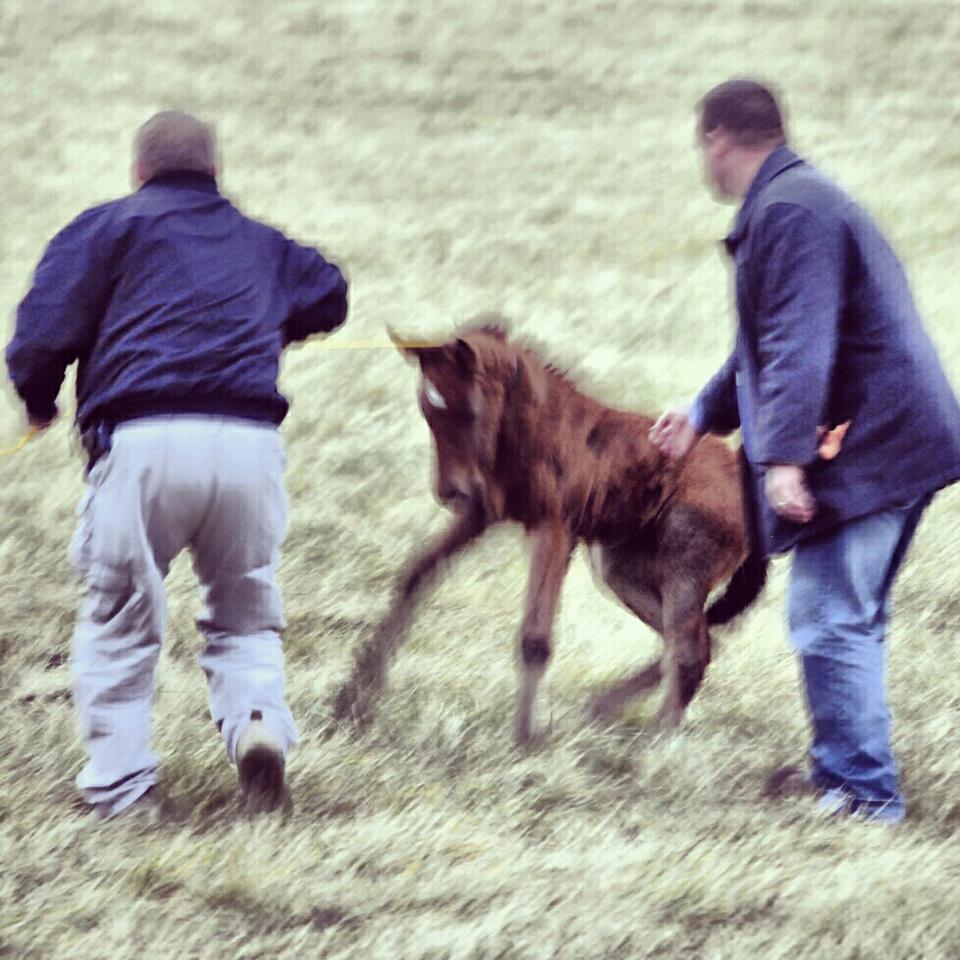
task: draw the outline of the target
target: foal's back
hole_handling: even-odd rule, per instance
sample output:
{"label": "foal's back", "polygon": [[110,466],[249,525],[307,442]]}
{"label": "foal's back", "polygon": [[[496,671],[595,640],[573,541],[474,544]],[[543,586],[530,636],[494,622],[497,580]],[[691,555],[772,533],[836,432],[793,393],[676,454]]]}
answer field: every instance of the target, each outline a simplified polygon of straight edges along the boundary
{"label": "foal's back", "polygon": [[[736,455],[721,439],[707,435],[681,464],[673,463],[648,438],[654,419],[642,414],[612,408],[581,392],[566,378],[548,366],[531,350],[523,351],[528,366],[538,365],[533,377],[542,380],[534,395],[539,397],[541,416],[527,419],[539,428],[529,440],[535,456],[523,458],[529,481],[534,486],[542,473],[549,473],[561,490],[555,502],[578,536],[587,541],[620,542],[642,532],[651,535],[650,526],[670,515],[713,535],[724,543],[734,558],[738,564],[746,547],[740,473]],[[535,462],[545,461],[550,470],[541,471]]]}

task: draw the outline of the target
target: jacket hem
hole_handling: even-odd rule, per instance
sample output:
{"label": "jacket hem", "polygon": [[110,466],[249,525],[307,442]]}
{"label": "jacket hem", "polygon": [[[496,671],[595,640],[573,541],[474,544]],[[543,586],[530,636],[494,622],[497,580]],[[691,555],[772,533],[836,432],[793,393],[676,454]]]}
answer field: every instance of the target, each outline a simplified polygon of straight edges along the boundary
{"label": "jacket hem", "polygon": [[111,429],[120,423],[131,420],[159,416],[182,415],[203,415],[222,416],[278,425],[282,422],[287,411],[286,404],[268,401],[199,397],[186,397],[177,399],[116,401],[83,416],[80,422],[81,432],[101,423]]}
{"label": "jacket hem", "polygon": [[923,482],[891,492],[873,501],[867,501],[861,509],[854,508],[833,515],[830,522],[821,526],[813,526],[808,532],[801,526],[795,533],[785,537],[779,536],[767,542],[766,552],[768,556],[787,553],[802,541],[830,534],[845,523],[873,514],[905,505],[927,495],[932,495],[960,480],[960,466],[955,466]]}

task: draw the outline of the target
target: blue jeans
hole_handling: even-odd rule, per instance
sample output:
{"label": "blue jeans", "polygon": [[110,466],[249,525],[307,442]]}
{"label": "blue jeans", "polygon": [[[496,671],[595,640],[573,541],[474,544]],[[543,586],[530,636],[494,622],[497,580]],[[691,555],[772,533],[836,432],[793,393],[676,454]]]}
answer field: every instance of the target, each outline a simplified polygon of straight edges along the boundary
{"label": "blue jeans", "polygon": [[827,534],[800,543],[795,549],[788,594],[788,616],[791,645],[798,654],[813,733],[810,779],[815,785],[847,800],[847,811],[894,822],[903,819],[904,804],[890,742],[890,715],[885,696],[885,637],[890,614],[891,589],[922,514],[932,497],[927,495],[904,507],[886,510],[849,521]]}

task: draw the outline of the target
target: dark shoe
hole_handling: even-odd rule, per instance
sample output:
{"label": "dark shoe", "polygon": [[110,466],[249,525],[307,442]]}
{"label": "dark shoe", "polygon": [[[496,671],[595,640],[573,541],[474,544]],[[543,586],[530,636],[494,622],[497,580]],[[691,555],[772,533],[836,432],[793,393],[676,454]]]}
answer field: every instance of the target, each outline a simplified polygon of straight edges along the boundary
{"label": "dark shoe", "polygon": [[260,719],[253,719],[241,735],[237,746],[237,763],[241,787],[247,812],[252,813],[270,812],[283,805],[287,795],[284,779],[284,756],[279,744]]}
{"label": "dark shoe", "polygon": [[887,803],[863,801],[841,788],[833,788],[824,792],[817,805],[817,813],[828,818],[845,817],[864,823],[888,826],[896,826],[903,821],[905,813],[902,800],[892,801]]}
{"label": "dark shoe", "polygon": [[126,822],[136,821],[149,824],[158,822],[161,815],[161,803],[155,786],[151,786],[139,797],[127,806],[116,812],[111,812],[111,805],[106,803],[93,804],[93,808],[100,820],[122,820]]}

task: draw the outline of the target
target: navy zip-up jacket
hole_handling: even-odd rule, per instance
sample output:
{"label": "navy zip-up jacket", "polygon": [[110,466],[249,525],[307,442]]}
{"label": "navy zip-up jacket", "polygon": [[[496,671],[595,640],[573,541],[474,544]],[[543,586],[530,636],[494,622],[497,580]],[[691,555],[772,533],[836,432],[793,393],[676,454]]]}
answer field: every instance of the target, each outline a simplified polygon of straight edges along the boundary
{"label": "navy zip-up jacket", "polygon": [[18,308],[15,334],[7,350],[8,371],[32,418],[51,419],[67,365],[78,360],[76,417],[81,430],[143,416],[175,413],[209,413],[280,424],[289,406],[277,388],[280,355],[287,343],[336,328],[346,319],[347,285],[339,270],[313,249],[297,244],[276,230],[246,217],[218,192],[215,178],[188,171],[155,176],[132,194],[84,212],[52,239],[35,273],[32,287]]}
{"label": "navy zip-up jacket", "polygon": [[[691,411],[691,422],[702,432],[725,433],[741,427],[745,454],[752,468],[751,488],[766,551],[779,552],[850,519],[905,504],[960,479],[960,407],[919,317],[903,269],[873,221],[842,190],[784,146],[766,158],[747,194],[725,244],[735,264],[738,325],[734,354],[699,394]],[[765,468],[773,464],[801,464],[819,508],[812,522],[798,526],[775,515],[762,492]],[[851,422],[836,459],[818,459],[817,427]]]}

